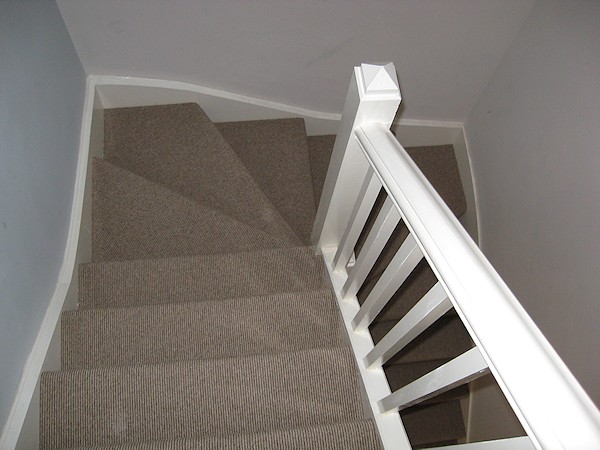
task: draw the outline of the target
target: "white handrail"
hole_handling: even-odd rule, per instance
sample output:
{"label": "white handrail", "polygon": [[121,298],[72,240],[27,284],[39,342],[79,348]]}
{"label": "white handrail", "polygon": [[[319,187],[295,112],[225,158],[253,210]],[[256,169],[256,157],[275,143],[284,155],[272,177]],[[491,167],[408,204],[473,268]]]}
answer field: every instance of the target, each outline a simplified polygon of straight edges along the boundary
{"label": "white handrail", "polygon": [[371,123],[354,129],[356,139],[395,205],[400,211],[408,228],[416,239],[431,267],[446,290],[458,313],[489,366],[497,381],[534,444],[540,448],[592,448],[600,444],[600,413],[500,277],[417,167],[405,150],[383,124]]}
{"label": "white handrail", "polygon": [[[600,413],[499,276],[389,130],[401,98],[393,63],[382,65],[363,64],[354,69],[313,229],[312,242],[323,256],[339,305],[372,413],[385,448],[410,449],[410,444],[398,415],[380,413],[378,402],[391,394],[380,363],[374,364],[389,347],[389,343],[404,339],[406,331],[399,330],[383,339],[386,343],[376,348],[369,333],[357,331],[352,324],[360,310],[356,293],[398,222],[402,218],[454,307],[529,436],[517,441],[545,449],[563,448],[584,449],[600,447]],[[372,203],[373,195],[365,195],[365,181],[370,179],[372,169],[389,195],[369,234],[353,267],[347,271],[345,260],[356,239],[356,221],[364,221],[366,205]],[[500,448],[510,440],[467,445],[471,448]],[[387,299],[387,292],[376,304],[377,310]]]}

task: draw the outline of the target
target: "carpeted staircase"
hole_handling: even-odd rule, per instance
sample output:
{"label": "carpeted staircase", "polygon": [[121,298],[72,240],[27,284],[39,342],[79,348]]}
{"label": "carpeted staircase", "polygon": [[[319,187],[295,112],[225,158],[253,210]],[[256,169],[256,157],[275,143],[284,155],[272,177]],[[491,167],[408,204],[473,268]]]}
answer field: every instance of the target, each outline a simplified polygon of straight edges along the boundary
{"label": "carpeted staircase", "polygon": [[[333,143],[333,137],[306,137],[303,120],[293,119],[213,124],[196,103],[106,110],[104,159],[93,160],[92,241],[93,261],[79,267],[79,307],[62,315],[62,370],[41,375],[40,448],[149,449],[323,448],[368,449],[381,447],[372,422],[365,415],[357,371],[321,260],[307,244]],[[457,318],[449,313],[435,327],[385,366],[392,388],[398,388],[471,346]],[[465,435],[458,398],[467,393],[459,389],[402,413],[413,446],[455,442]],[[464,200],[451,147],[411,149],[414,158],[457,215],[464,213]],[[434,282],[428,267],[422,266],[370,328],[378,341]],[[401,226],[359,294],[362,300],[372,287],[403,232]]]}

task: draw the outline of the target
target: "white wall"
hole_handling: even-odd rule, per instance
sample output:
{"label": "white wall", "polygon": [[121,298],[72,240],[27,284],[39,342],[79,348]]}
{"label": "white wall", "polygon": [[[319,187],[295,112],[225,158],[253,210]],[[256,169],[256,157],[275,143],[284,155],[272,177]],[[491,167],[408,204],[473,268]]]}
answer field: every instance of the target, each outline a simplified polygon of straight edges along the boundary
{"label": "white wall", "polygon": [[600,211],[600,1],[539,0],[466,121],[466,130],[479,207],[480,239],[483,250],[595,402],[600,405]]}
{"label": "white wall", "polygon": [[40,0],[2,1],[0,20],[0,391],[0,430],[4,426],[16,394],[19,382],[48,304],[54,291],[65,248],[76,168],[85,83],[85,75],[55,1]]}
{"label": "white wall", "polygon": [[463,121],[490,77],[535,0],[377,0],[369,1],[323,0],[283,1],[197,0],[58,0],[60,9],[87,73],[97,75],[123,75],[178,80],[322,112],[339,113],[342,109],[352,68],[364,62],[395,62],[403,95],[403,118],[455,121]]}

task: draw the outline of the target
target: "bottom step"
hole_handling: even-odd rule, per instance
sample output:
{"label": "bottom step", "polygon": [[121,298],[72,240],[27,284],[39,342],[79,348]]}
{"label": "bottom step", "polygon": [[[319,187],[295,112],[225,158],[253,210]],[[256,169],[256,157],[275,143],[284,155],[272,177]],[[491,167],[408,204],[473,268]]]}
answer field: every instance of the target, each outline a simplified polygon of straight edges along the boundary
{"label": "bottom step", "polygon": [[130,450],[142,448],[149,450],[233,450],[259,449],[263,450],[288,449],[304,450],[321,449],[346,449],[350,450],[377,449],[382,448],[374,426],[371,421],[356,421],[352,422],[332,424],[305,428],[282,430],[264,433],[243,434],[234,436],[220,437],[212,437],[194,440],[177,440],[157,442],[148,442],[110,446],[98,446],[81,448],[83,450]]}

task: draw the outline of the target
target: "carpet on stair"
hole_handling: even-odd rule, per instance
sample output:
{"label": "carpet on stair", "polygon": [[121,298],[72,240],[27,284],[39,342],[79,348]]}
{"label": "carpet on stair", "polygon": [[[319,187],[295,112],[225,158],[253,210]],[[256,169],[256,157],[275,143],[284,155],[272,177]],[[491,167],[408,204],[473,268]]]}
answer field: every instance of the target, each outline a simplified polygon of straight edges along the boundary
{"label": "carpet on stair", "polygon": [[[152,449],[221,448],[381,448],[372,422],[365,419],[355,361],[341,327],[339,313],[321,258],[309,247],[300,247],[310,234],[315,208],[323,187],[334,136],[306,137],[301,119],[213,124],[197,104],[112,109],[105,112],[105,161],[94,162],[93,216],[94,262],[79,267],[79,308],[62,316],[63,370],[43,374],[40,383],[40,448]],[[471,343],[456,315],[447,314],[383,367],[394,390],[469,348]],[[438,442],[452,442],[465,434],[458,399],[464,392],[451,392],[400,412],[412,444],[417,447]],[[464,211],[464,199],[451,145],[408,151],[457,215]],[[391,306],[385,309],[370,328],[376,343],[406,313],[433,279],[422,267]],[[398,233],[359,293],[361,301],[376,282],[385,261],[399,242]]]}
{"label": "carpet on stair", "polygon": [[170,303],[243,297],[289,292],[301,292],[330,288],[322,258],[315,255],[311,247],[293,247],[246,252],[205,255],[199,256],[81,264],[79,271],[79,308],[145,305],[153,303]]}
{"label": "carpet on stair", "polygon": [[245,165],[263,191],[295,232],[303,243],[309,244],[315,213],[315,205],[311,180],[311,173],[305,126],[303,119],[275,119],[238,122],[216,123],[218,129]]}
{"label": "carpet on stair", "polygon": [[177,440],[103,446],[97,446],[81,448],[78,450],[135,450],[143,448],[147,450],[245,450],[250,449],[273,450],[289,449],[302,450],[328,449],[363,450],[367,449],[374,450],[382,448],[376,431],[372,421],[363,420],[361,421],[344,422],[301,428],[297,428],[259,433],[253,433],[219,437],[208,437],[191,440]]}
{"label": "carpet on stair", "polygon": [[280,247],[292,245],[292,241],[282,236],[271,235],[180,195],[101,159],[94,159],[93,164],[92,218],[92,257],[94,261],[118,260],[218,253]]}
{"label": "carpet on stair", "polygon": [[280,353],[305,349],[342,346],[346,344],[345,334],[334,296],[330,290],[283,294],[225,300],[150,305],[133,307],[89,309],[62,313],[61,332],[62,369],[70,369],[139,364],[153,364],[177,361],[244,356],[258,354]]}
{"label": "carpet on stair", "polygon": [[224,138],[197,103],[111,109],[105,110],[104,117],[105,134],[104,143],[104,156],[107,161],[162,185],[174,191],[211,207],[227,215],[274,235],[296,239],[295,234],[270,201]]}
{"label": "carpet on stair", "polygon": [[209,436],[225,436],[238,433],[264,432],[289,428],[296,428],[363,419],[359,382],[351,350],[347,347],[338,348],[330,347],[277,354],[183,362],[157,365],[143,365],[48,372],[41,376],[40,414],[41,449],[96,445],[105,445]]}

